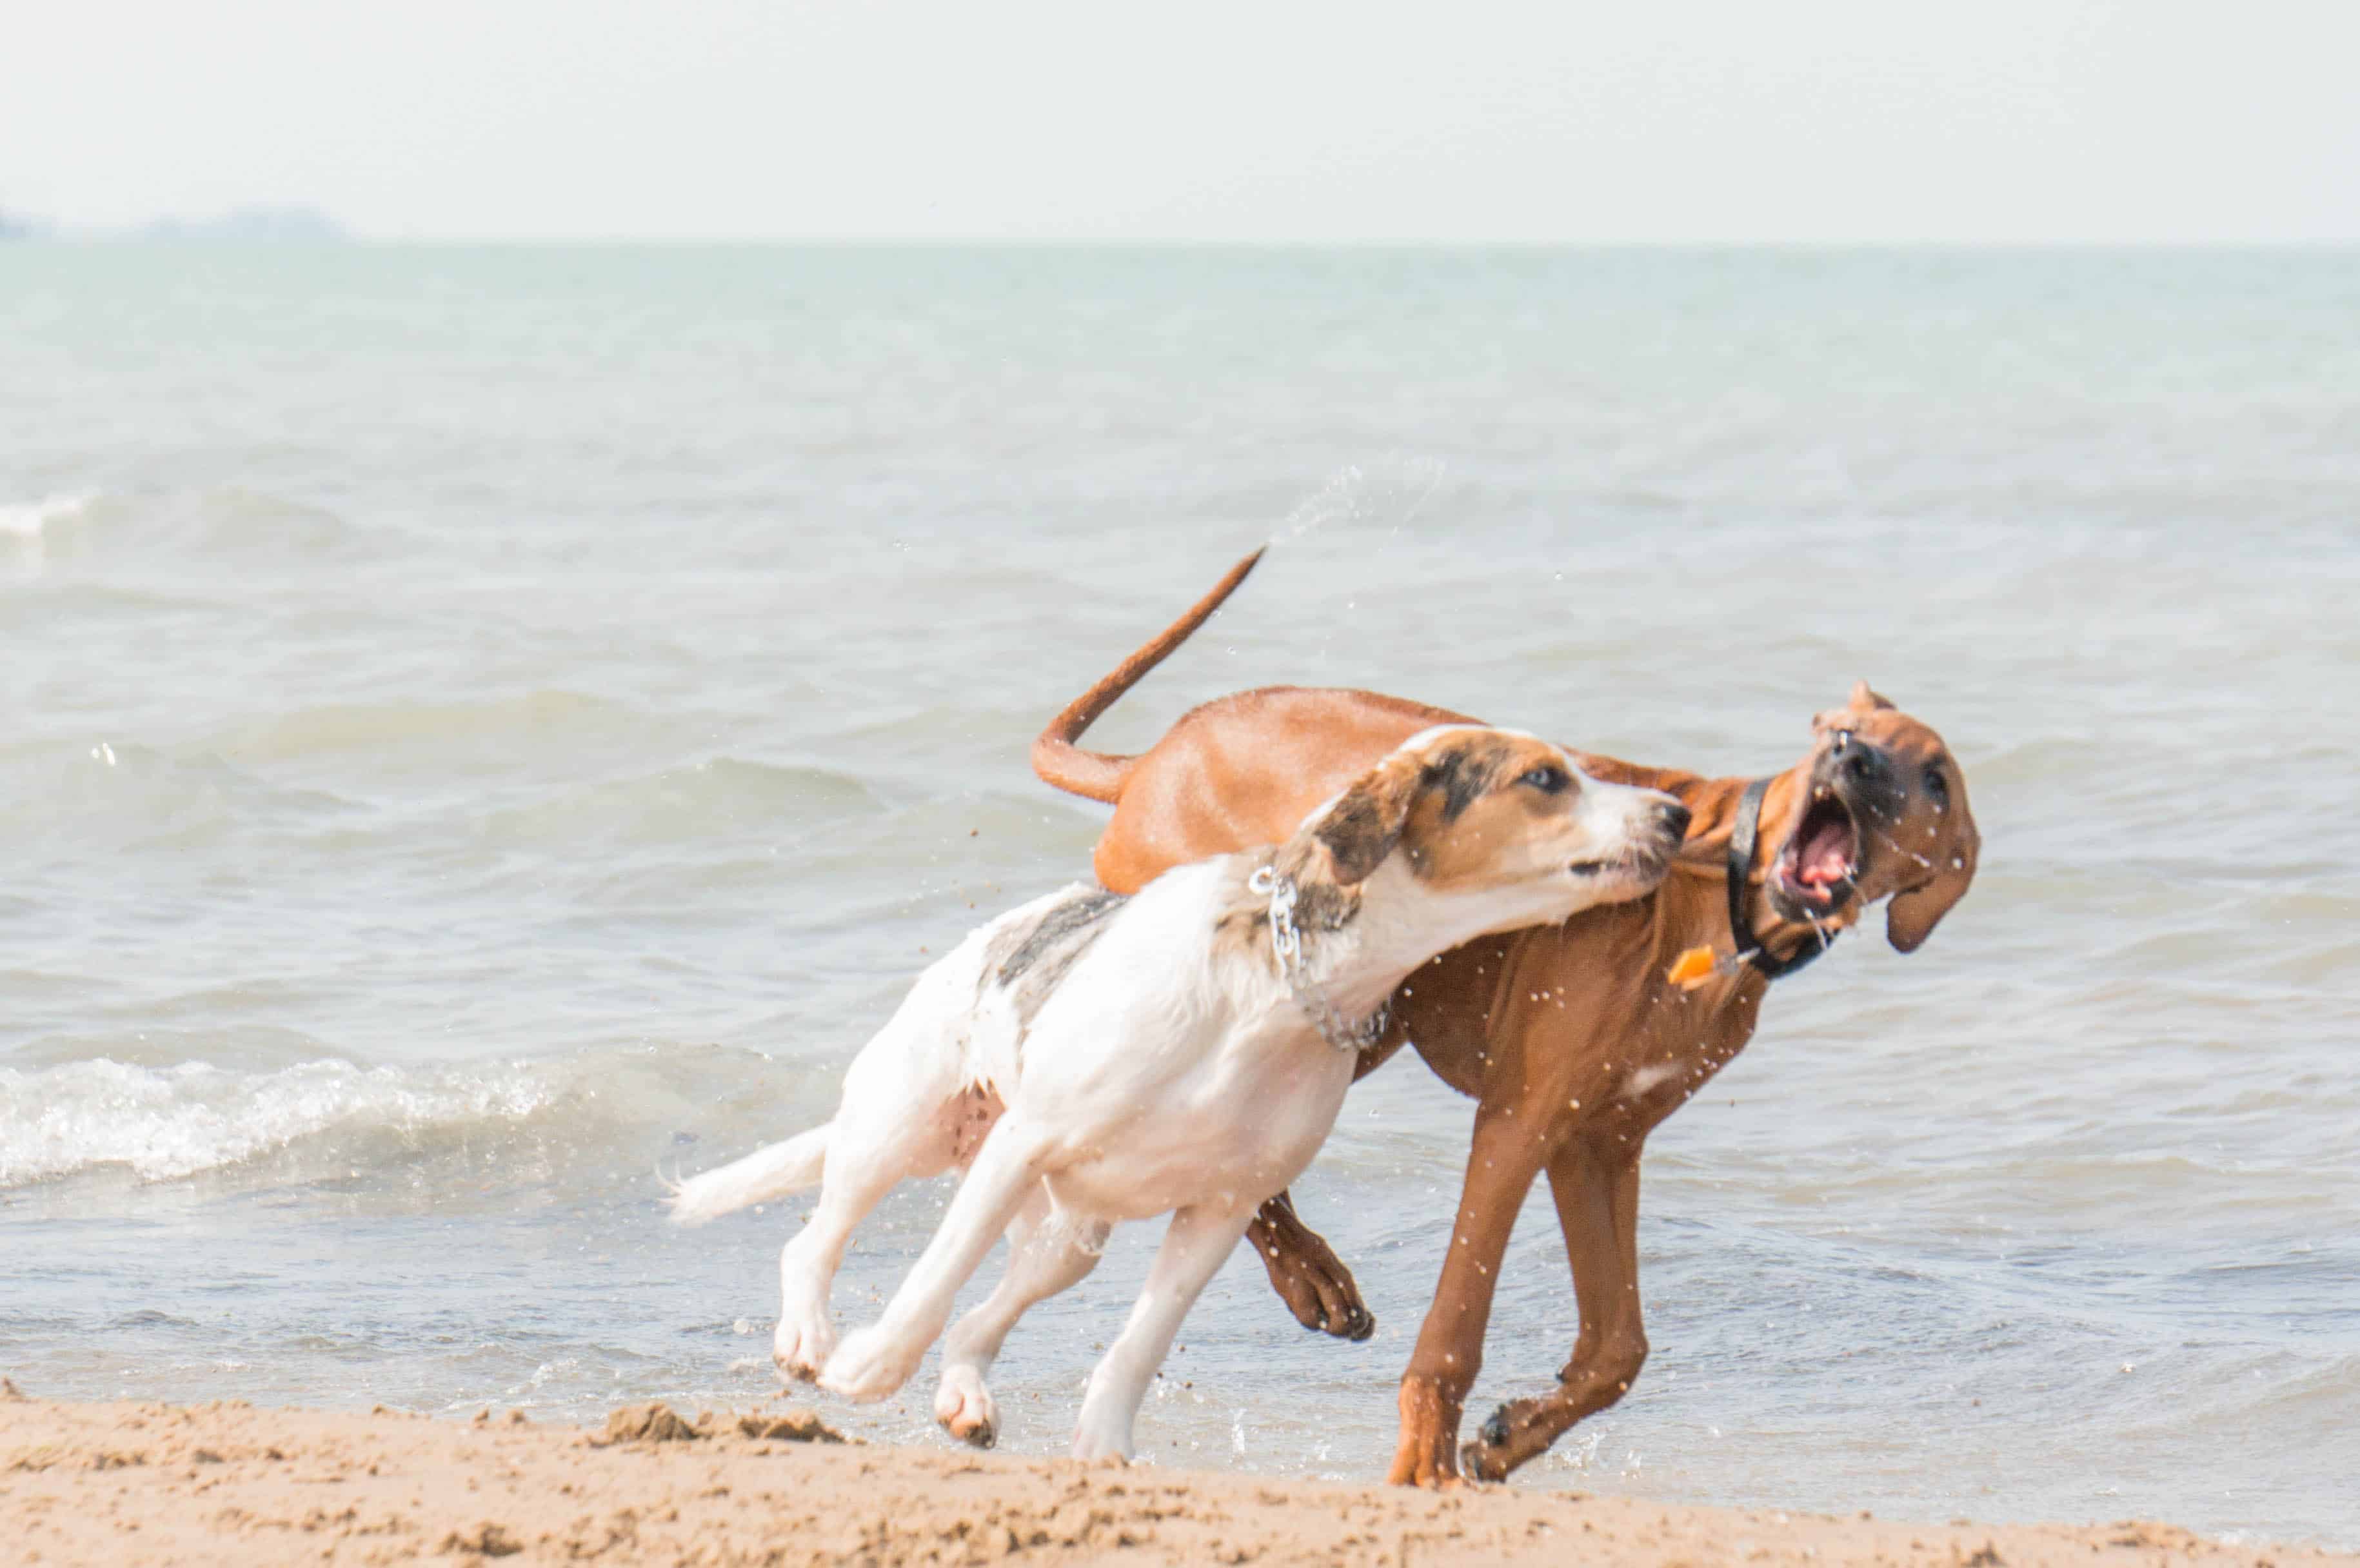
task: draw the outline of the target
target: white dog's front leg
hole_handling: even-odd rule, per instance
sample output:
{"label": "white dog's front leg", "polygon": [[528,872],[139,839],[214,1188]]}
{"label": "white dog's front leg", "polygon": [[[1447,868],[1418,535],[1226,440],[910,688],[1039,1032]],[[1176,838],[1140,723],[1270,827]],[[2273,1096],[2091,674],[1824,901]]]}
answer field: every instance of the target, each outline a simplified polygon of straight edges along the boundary
{"label": "white dog's front leg", "polygon": [[1193,1303],[1245,1234],[1251,1210],[1227,1212],[1194,1206],[1175,1212],[1144,1288],[1123,1331],[1091,1374],[1073,1443],[1073,1457],[1085,1460],[1132,1456],[1135,1416],[1148,1387]]}
{"label": "white dog's front leg", "polygon": [[948,1320],[956,1296],[1044,1173],[1050,1143],[1011,1113],[991,1128],[933,1238],[876,1324],[846,1336],[828,1359],[818,1381],[823,1387],[861,1403],[888,1398],[906,1382]]}

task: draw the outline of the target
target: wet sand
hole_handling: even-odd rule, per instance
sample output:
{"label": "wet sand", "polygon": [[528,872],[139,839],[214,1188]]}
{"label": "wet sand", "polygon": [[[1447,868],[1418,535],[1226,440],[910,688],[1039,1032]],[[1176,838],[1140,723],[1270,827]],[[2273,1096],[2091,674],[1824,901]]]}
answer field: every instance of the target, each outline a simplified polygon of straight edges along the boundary
{"label": "wet sand", "polygon": [[2360,1556],[2210,1541],[2169,1525],[1945,1526],[1660,1504],[1581,1494],[1482,1486],[1440,1495],[1152,1467],[1100,1466],[844,1442],[808,1410],[675,1414],[658,1405],[617,1411],[604,1431],[536,1424],[513,1412],[457,1422],[384,1410],[366,1414],[215,1405],[64,1404],[0,1398],[0,1497],[12,1562],[46,1564],[386,1563],[417,1560],[728,1564],[1039,1563],[1433,1564],[1450,1563],[1650,1564],[1747,1563],[2007,1564],[2360,1564]]}

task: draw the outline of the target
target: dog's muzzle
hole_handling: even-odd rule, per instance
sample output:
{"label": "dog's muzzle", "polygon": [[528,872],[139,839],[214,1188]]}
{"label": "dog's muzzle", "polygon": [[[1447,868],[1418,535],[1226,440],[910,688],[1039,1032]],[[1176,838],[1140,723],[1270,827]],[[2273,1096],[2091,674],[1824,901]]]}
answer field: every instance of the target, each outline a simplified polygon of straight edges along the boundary
{"label": "dog's muzzle", "polygon": [[1898,820],[1900,802],[1896,764],[1882,749],[1862,740],[1851,731],[1838,730],[1813,767],[1807,806],[1769,868],[1768,891],[1781,917],[1794,921],[1823,921],[1841,912],[1856,896],[1868,867],[1872,827]]}

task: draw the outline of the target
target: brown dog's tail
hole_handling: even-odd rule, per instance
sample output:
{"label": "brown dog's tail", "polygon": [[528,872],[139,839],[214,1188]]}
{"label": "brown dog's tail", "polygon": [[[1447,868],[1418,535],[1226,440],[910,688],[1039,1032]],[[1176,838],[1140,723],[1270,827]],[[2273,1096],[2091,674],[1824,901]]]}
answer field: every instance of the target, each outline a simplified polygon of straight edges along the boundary
{"label": "brown dog's tail", "polygon": [[1115,803],[1138,758],[1084,751],[1075,744],[1093,721],[1175,651],[1211,616],[1251,572],[1268,547],[1264,544],[1236,563],[1214,587],[1180,618],[1137,651],[1057,715],[1034,741],[1030,756],[1035,775],[1054,788],[1104,803]]}

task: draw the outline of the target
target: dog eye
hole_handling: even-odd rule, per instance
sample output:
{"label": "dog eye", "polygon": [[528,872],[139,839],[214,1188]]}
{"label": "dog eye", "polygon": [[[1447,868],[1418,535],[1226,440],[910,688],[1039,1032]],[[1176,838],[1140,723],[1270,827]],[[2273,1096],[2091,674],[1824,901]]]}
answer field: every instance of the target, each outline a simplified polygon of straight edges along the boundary
{"label": "dog eye", "polygon": [[1561,794],[1570,783],[1568,774],[1562,769],[1553,765],[1545,765],[1531,770],[1518,779],[1518,783],[1549,795]]}
{"label": "dog eye", "polygon": [[1928,765],[1923,773],[1922,785],[1926,794],[1938,803],[1946,801],[1948,793],[1946,778],[1939,765]]}

